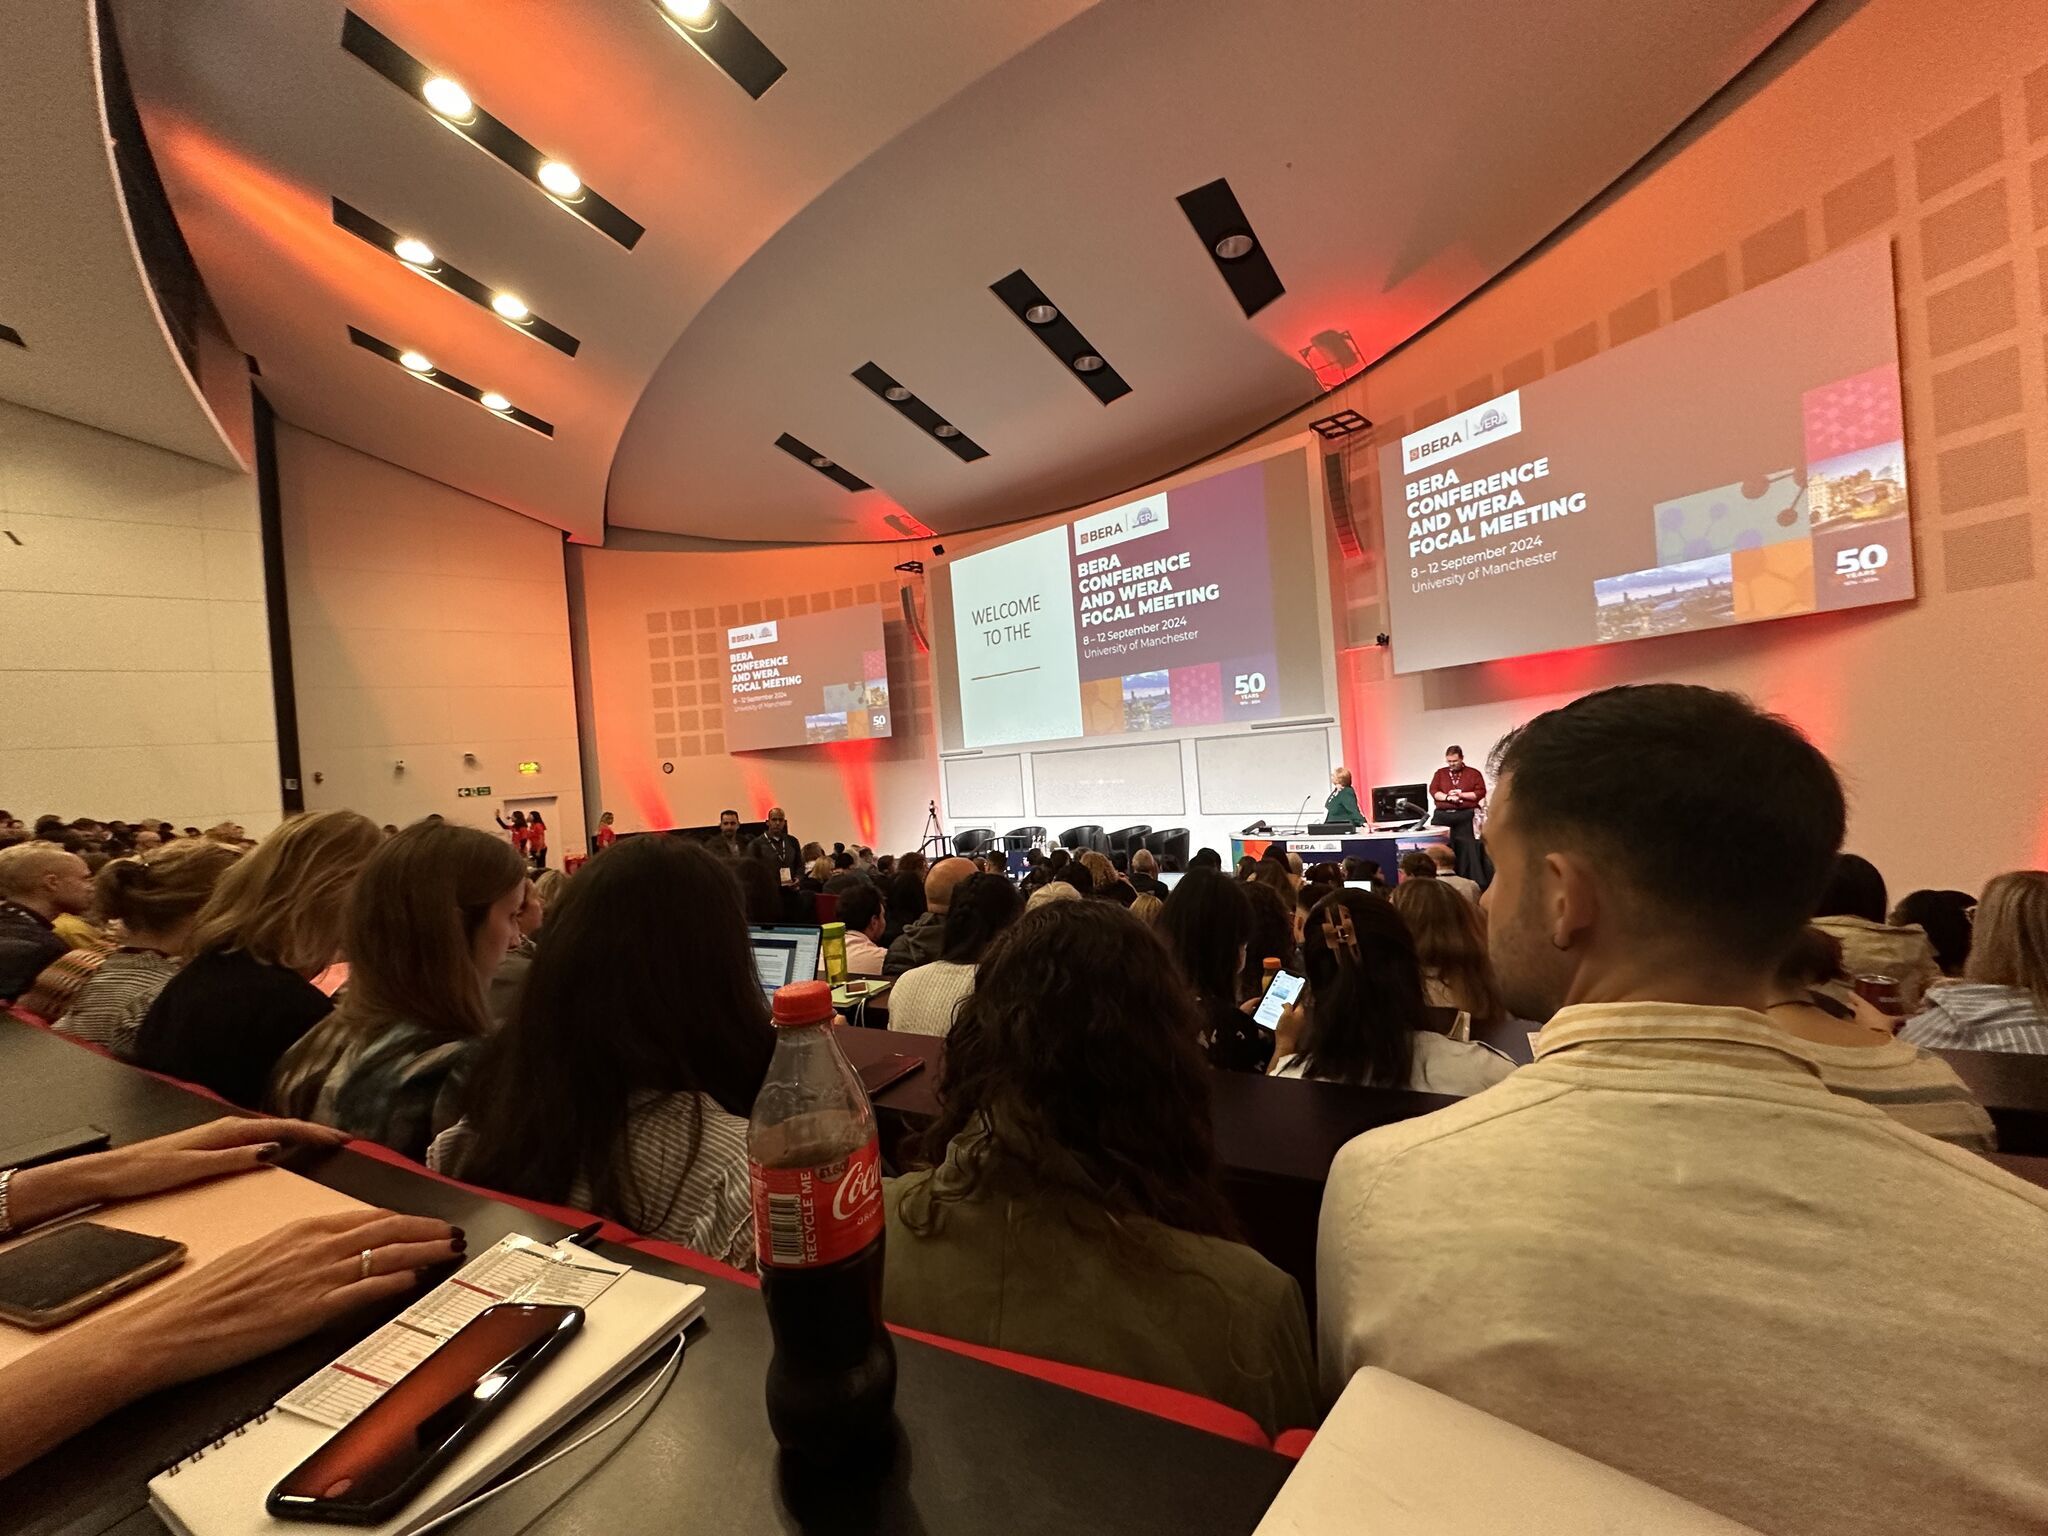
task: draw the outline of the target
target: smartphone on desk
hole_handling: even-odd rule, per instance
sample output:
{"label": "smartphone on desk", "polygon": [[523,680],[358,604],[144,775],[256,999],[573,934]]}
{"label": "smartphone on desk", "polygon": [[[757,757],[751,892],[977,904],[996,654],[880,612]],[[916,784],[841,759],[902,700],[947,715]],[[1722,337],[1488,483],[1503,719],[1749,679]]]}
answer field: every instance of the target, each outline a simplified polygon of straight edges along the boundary
{"label": "smartphone on desk", "polygon": [[876,1058],[862,1065],[858,1070],[864,1088],[871,1098],[895,1083],[915,1073],[925,1065],[923,1058],[912,1054],[898,1053]]}
{"label": "smartphone on desk", "polygon": [[1274,977],[1253,1016],[1255,1023],[1269,1029],[1276,1029],[1285,1009],[1298,999],[1304,984],[1303,977],[1281,969]]}
{"label": "smartphone on desk", "polygon": [[570,1340],[585,1320],[580,1307],[523,1303],[488,1306],[272,1488],[265,1506],[277,1518],[361,1525],[381,1524],[398,1513]]}
{"label": "smartphone on desk", "polygon": [[0,1255],[0,1320],[33,1330],[45,1330],[67,1323],[177,1267],[187,1255],[184,1243],[80,1220],[23,1242]]}

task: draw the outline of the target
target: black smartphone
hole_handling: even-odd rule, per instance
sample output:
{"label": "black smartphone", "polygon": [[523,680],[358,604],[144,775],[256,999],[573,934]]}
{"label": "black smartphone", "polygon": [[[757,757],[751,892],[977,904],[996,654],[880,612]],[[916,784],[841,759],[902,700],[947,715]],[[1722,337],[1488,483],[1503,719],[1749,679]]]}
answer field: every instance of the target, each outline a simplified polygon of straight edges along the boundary
{"label": "black smartphone", "polygon": [[924,1067],[924,1059],[913,1054],[897,1053],[876,1058],[862,1065],[858,1070],[864,1088],[871,1098],[893,1084],[906,1078]]}
{"label": "black smartphone", "polygon": [[0,1320],[33,1330],[49,1329],[70,1321],[178,1266],[186,1255],[186,1245],[169,1239],[81,1221],[30,1239],[0,1254]]}
{"label": "black smartphone", "polygon": [[383,1523],[399,1512],[577,1332],[586,1315],[578,1306],[502,1303],[487,1307],[271,1489],[265,1506],[277,1518],[364,1525]]}
{"label": "black smartphone", "polygon": [[85,1125],[0,1149],[0,1168],[26,1169],[106,1148],[110,1140],[108,1131],[96,1125]]}

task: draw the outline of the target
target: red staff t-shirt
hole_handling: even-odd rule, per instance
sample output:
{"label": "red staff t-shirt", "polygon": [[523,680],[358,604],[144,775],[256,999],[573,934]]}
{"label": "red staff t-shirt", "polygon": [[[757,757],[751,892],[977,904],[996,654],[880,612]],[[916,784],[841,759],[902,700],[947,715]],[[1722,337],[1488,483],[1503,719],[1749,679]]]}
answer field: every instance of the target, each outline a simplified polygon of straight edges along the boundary
{"label": "red staff t-shirt", "polygon": [[[1429,793],[1433,806],[1444,809],[1474,809],[1484,800],[1487,791],[1483,776],[1479,770],[1468,765],[1453,769],[1447,766],[1437,769],[1429,784]],[[1459,791],[1463,791],[1463,798],[1447,798]]]}

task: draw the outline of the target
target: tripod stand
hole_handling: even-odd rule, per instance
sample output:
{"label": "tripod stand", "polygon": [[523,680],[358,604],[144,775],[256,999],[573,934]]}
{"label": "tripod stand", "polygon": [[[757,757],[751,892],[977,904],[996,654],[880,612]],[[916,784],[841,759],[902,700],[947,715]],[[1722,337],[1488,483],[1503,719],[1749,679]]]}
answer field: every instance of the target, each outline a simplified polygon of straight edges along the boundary
{"label": "tripod stand", "polygon": [[934,861],[951,856],[953,850],[949,840],[943,832],[934,799],[929,803],[927,820],[919,850],[929,859]]}

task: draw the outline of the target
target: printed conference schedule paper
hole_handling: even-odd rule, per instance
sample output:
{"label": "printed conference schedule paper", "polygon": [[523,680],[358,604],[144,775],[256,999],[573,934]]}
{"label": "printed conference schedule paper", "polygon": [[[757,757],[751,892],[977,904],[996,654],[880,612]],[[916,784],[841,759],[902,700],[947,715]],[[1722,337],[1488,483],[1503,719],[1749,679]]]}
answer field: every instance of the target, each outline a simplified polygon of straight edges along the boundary
{"label": "printed conference schedule paper", "polygon": [[463,1268],[281,1399],[278,1407],[332,1428],[341,1429],[485,1308],[504,1301],[588,1307],[630,1269],[570,1244],[550,1244],[514,1233],[468,1262]]}

